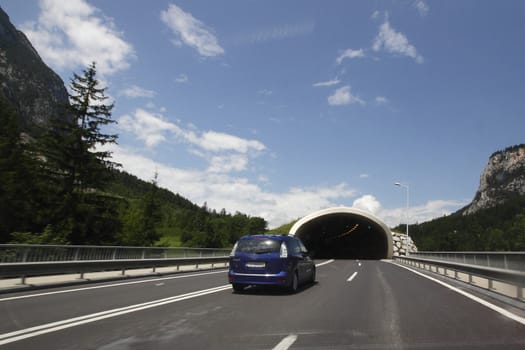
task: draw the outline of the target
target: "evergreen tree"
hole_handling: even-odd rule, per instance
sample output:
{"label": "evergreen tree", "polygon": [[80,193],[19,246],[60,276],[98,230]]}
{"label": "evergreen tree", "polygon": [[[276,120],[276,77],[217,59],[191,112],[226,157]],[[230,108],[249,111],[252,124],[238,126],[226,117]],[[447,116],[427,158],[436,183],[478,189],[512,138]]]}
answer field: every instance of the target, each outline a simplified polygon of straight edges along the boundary
{"label": "evergreen tree", "polygon": [[5,243],[10,239],[9,234],[14,231],[29,231],[38,226],[34,219],[38,216],[34,214],[35,206],[34,196],[36,193],[34,182],[34,167],[29,151],[27,141],[24,141],[22,135],[17,116],[13,109],[4,100],[0,98],[0,213],[0,243]]}
{"label": "evergreen tree", "polygon": [[99,87],[99,82],[96,78],[96,66],[94,62],[80,75],[75,74],[71,80],[69,97],[70,103],[66,108],[67,116],[54,118],[51,127],[41,140],[42,164],[42,175],[49,187],[47,191],[56,193],[53,203],[54,211],[51,220],[59,232],[66,235],[71,243],[86,244],[112,243],[116,233],[122,228],[117,216],[115,199],[104,192],[110,178],[111,169],[120,166],[110,160],[111,152],[101,149],[104,145],[116,143],[117,135],[103,133],[100,127],[115,123],[111,118],[112,104],[106,104],[105,88]]}

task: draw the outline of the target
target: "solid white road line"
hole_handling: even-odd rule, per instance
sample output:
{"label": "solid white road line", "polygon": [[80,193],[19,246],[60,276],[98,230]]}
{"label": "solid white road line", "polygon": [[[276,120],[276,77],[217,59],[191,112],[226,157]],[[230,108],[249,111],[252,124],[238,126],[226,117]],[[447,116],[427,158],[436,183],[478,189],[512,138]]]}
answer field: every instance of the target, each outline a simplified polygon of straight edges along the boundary
{"label": "solid white road line", "polygon": [[0,334],[0,345],[6,344],[37,336],[43,334],[49,333],[72,327],[122,315],[181,301],[223,291],[231,289],[231,285],[227,284],[222,286],[180,295],[128,306],[82,316],[32,327],[8,333]]}
{"label": "solid white road line", "polygon": [[0,302],[21,299],[58,294],[69,293],[83,291],[87,290],[107,288],[114,287],[137,284],[145,283],[149,283],[168,280],[185,278],[203,276],[207,275],[223,273],[227,272],[227,270],[223,270],[219,271],[209,272],[204,273],[188,274],[174,276],[168,277],[164,277],[142,280],[135,281],[123,282],[86,287],[71,289],[40,293],[17,296],[12,297],[0,298]]}
{"label": "solid white road line", "polygon": [[288,349],[294,344],[298,337],[296,334],[290,334],[279,342],[272,350],[286,350]]}
{"label": "solid white road line", "polygon": [[333,259],[332,259],[325,261],[321,263],[316,264],[316,267],[318,267],[328,264],[332,263],[336,260]]}
{"label": "solid white road line", "polygon": [[351,282],[356,276],[358,273],[357,271],[353,273],[347,280],[347,282]]}
{"label": "solid white road line", "polygon": [[428,279],[443,286],[468,298],[490,309],[499,313],[504,316],[524,325],[525,325],[525,318],[521,317],[510,312],[500,307],[482,299],[462,290],[457,288],[442,281],[427,275],[408,267],[392,262],[389,262],[394,265],[405,269],[410,271],[418,275]]}

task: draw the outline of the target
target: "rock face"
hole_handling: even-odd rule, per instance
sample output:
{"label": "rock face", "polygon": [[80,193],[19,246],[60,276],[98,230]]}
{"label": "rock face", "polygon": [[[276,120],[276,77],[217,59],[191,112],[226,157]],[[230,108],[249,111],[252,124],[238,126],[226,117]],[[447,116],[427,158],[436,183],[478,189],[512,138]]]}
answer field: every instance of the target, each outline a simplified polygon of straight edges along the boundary
{"label": "rock face", "polygon": [[8,16],[0,7],[0,95],[10,103],[20,117],[22,130],[31,133],[35,131],[35,126],[43,126],[54,116],[60,117],[64,115],[64,107],[68,102],[68,95],[62,79],[45,64],[24,34],[16,29],[10,21]]}
{"label": "rock face", "polygon": [[[403,256],[407,255],[406,253],[407,245],[406,238],[406,234],[404,233],[392,232],[393,246],[393,255],[396,256]],[[408,250],[409,254],[418,252],[417,246],[415,244],[412,240],[410,236],[408,238]]]}
{"label": "rock face", "polygon": [[488,163],[481,175],[480,181],[480,185],[473,201],[462,212],[463,215],[469,215],[481,209],[493,207],[504,202],[508,199],[520,195],[525,195],[525,144],[509,147],[502,151],[495,152],[489,159]]}

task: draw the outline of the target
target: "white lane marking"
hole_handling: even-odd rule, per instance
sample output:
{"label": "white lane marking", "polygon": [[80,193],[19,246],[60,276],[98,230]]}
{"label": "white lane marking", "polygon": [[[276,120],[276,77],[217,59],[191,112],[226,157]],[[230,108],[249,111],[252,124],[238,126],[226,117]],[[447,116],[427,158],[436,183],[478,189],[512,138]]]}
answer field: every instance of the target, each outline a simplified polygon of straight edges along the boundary
{"label": "white lane marking", "polygon": [[403,266],[393,262],[389,262],[394,265],[405,269],[439,284],[472,300],[509,318],[521,324],[525,325],[525,318],[514,314],[498,306],[484,300],[460,289],[432,277],[424,274],[408,267]]}
{"label": "white lane marking", "polygon": [[361,262],[359,262],[358,265],[360,268],[362,266]]}
{"label": "white lane marking", "polygon": [[333,259],[329,259],[331,260],[328,260],[324,262],[316,264],[316,267],[318,267],[328,264],[332,263],[336,260]]}
{"label": "white lane marking", "polygon": [[173,276],[169,277],[163,277],[151,279],[118,283],[79,288],[49,292],[17,296],[4,298],[0,298],[0,302],[27,298],[59,294],[75,292],[96,289],[115,287],[129,285],[144,283],[148,283],[168,280],[185,278],[202,276],[227,272],[227,270],[223,270],[219,271],[209,272],[203,273],[193,274]]}
{"label": "white lane marking", "polygon": [[290,334],[279,342],[272,350],[286,350],[288,349],[294,344],[298,337],[298,335],[294,334]]}
{"label": "white lane marking", "polygon": [[181,301],[198,297],[231,289],[231,284],[225,285],[180,295],[128,306],[86,315],[64,320],[41,325],[3,334],[0,334],[0,345],[6,344],[33,337],[40,335],[57,331],[68,328],[126,314],[143,310]]}
{"label": "white lane marking", "polygon": [[356,276],[358,273],[357,271],[353,273],[347,280],[347,282],[351,282]]}

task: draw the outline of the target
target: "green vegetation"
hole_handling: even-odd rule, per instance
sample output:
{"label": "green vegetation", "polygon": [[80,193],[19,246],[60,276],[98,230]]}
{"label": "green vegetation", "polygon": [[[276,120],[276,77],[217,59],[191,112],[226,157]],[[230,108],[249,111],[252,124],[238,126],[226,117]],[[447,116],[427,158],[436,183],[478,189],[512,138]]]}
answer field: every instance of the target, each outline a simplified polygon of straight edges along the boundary
{"label": "green vegetation", "polygon": [[[495,207],[481,210],[473,214],[463,216],[461,210],[451,215],[420,224],[409,226],[409,232],[419,250],[426,251],[525,251],[525,196],[516,196]],[[405,226],[401,225],[394,229],[399,232],[404,232]]]}
{"label": "green vegetation", "polygon": [[111,154],[102,146],[116,142],[117,136],[103,133],[101,128],[114,122],[111,118],[112,104],[106,104],[105,88],[101,88],[96,77],[96,68],[94,62],[80,75],[75,74],[71,82],[70,104],[62,107],[66,116],[57,116],[45,130],[39,130],[35,139],[23,133],[20,119],[6,101],[0,100],[0,228],[0,243],[93,244],[146,246],[158,245],[167,246],[229,247],[241,236],[248,233],[265,233],[267,224],[264,219],[239,213],[229,214],[223,209],[219,214],[205,205],[199,207],[180,196],[157,186],[157,174],[152,170],[153,179],[149,183],[117,169],[119,165],[111,161]]}
{"label": "green vegetation", "polygon": [[268,231],[267,234],[270,235],[275,235],[288,234],[293,225],[299,220],[295,220],[291,222],[283,225],[274,229]]}

